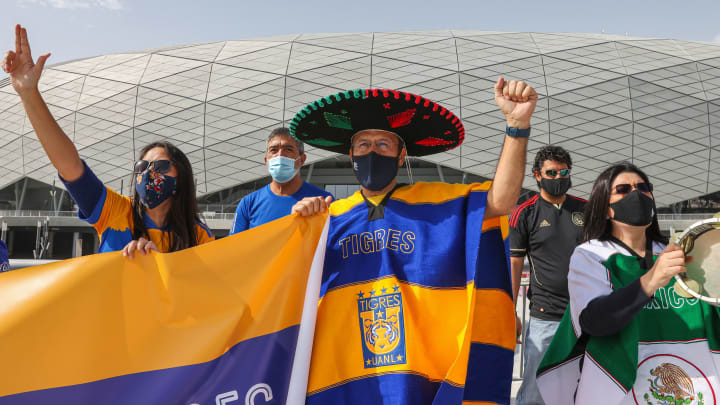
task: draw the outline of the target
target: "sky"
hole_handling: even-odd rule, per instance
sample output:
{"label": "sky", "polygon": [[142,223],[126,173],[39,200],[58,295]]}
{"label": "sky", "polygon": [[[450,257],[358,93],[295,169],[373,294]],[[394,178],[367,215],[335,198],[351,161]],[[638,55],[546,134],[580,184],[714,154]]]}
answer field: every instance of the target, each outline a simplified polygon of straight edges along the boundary
{"label": "sky", "polygon": [[720,0],[604,0],[600,1],[566,0],[444,0],[438,1],[416,0],[361,0],[355,1],[325,0],[22,0],[0,0],[0,49],[13,47],[13,26],[18,22],[27,27],[34,56],[47,52],[53,53],[48,65],[87,57],[174,45],[304,33],[386,32],[448,29],[526,32],[569,32],[602,33],[640,37],[665,38],[720,43]]}

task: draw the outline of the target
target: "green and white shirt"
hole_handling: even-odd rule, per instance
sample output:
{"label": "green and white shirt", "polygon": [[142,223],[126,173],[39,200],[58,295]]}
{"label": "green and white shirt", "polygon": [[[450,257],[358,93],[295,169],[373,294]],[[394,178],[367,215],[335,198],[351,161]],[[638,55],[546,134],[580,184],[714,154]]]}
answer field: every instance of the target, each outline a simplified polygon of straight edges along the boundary
{"label": "green and white shirt", "polygon": [[[587,336],[582,334],[580,326],[580,314],[593,299],[610,294],[615,290],[627,286],[646,272],[638,258],[621,246],[611,241],[592,240],[577,247],[571,258],[568,279],[570,303],[556,334],[538,370],[538,386],[546,403],[556,405],[574,404],[591,405],[629,404],[654,405],[679,404],[720,404],[720,309],[695,299],[688,299],[678,296],[673,289],[674,279],[655,293],[655,298],[642,309],[629,324],[618,333],[608,336]],[[665,246],[655,243],[652,250],[656,256]]]}

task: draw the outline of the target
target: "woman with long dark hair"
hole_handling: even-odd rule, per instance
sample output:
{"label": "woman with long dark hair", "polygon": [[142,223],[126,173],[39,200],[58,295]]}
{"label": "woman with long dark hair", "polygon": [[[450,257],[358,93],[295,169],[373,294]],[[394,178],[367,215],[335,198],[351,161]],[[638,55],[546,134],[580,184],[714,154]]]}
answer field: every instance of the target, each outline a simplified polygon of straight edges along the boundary
{"label": "woman with long dark hair", "polygon": [[[578,246],[571,257],[568,278],[569,308],[538,371],[538,383],[545,402],[549,404],[571,404],[682,403],[710,388],[702,374],[717,379],[720,362],[707,361],[720,348],[720,323],[717,309],[695,299],[688,299],[673,289],[674,275],[685,272],[686,257],[678,244],[669,244],[660,232],[652,185],[644,172],[631,163],[619,163],[603,171],[595,182],[585,209],[584,243]],[[669,392],[671,383],[677,384]]]}
{"label": "woman with long dark hair", "polygon": [[35,64],[32,58],[25,29],[17,25],[15,29],[16,40],[15,51],[8,51],[2,62],[2,69],[9,74],[12,85],[20,96],[29,119],[41,144],[79,208],[79,216],[93,225],[100,238],[100,252],[123,250],[124,255],[132,257],[136,249],[144,254],[154,249],[163,252],[176,251],[214,240],[212,233],[199,219],[191,164],[186,156],[170,142],[157,142],[149,144],[142,149],[133,170],[134,198],[125,197],[104,186],[80,157],[76,148],[52,116],[38,89],[38,82],[48,54],[40,56]]}

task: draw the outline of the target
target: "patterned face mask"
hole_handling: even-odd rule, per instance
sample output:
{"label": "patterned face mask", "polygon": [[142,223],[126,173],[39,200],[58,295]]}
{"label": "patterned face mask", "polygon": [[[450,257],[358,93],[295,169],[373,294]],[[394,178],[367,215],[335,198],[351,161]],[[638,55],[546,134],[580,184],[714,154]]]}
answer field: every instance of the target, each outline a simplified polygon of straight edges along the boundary
{"label": "patterned face mask", "polygon": [[140,199],[140,202],[149,209],[153,209],[175,194],[176,188],[176,178],[159,173],[152,170],[146,170],[141,173],[137,174],[137,181],[135,187]]}

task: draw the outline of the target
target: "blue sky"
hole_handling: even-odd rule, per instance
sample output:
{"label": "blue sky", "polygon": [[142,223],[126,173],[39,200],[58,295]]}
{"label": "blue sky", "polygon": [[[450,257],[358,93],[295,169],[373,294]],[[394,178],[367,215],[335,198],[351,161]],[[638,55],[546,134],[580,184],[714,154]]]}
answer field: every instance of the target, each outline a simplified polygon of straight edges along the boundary
{"label": "blue sky", "polygon": [[381,0],[335,1],[325,0],[10,0],[2,0],[3,6],[0,16],[0,50],[13,44],[12,28],[16,22],[27,26],[34,55],[50,51],[53,55],[48,63],[52,64],[79,58],[179,44],[242,39],[297,33],[390,31],[453,29],[507,31],[608,33],[622,35],[667,38],[711,42],[720,42],[720,0],[676,0],[612,0],[594,1],[572,0],[519,0],[515,1],[449,0],[434,1]]}

